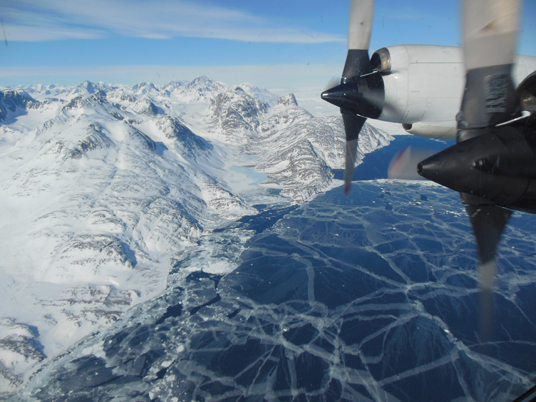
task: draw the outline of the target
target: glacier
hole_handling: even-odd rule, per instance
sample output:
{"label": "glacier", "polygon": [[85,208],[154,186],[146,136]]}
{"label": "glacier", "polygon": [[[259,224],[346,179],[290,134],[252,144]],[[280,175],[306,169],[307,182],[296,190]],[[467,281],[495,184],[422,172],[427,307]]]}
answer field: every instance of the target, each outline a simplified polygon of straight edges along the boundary
{"label": "glacier", "polygon": [[496,299],[495,338],[483,346],[478,339],[475,247],[468,221],[457,195],[428,182],[402,182],[382,179],[397,145],[415,141],[412,137],[395,137],[368,124],[360,140],[356,182],[349,197],[343,197],[338,175],[344,164],[344,134],[340,117],[316,117],[298,106],[294,95],[279,97],[248,84],[230,86],[201,76],[190,82],[180,81],[161,86],[145,83],[129,86],[86,82],[76,87],[41,86],[0,88],[1,224],[0,399],[14,400],[134,400],[138,401],[221,400],[360,400],[403,401],[512,400],[534,383],[535,294],[533,218],[516,213],[502,240]]}

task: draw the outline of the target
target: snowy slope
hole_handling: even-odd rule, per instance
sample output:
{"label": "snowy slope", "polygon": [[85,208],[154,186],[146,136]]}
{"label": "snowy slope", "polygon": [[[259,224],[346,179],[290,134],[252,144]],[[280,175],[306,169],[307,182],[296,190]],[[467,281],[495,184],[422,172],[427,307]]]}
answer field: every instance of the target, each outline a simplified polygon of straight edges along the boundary
{"label": "snowy slope", "polygon": [[[344,138],[340,118],[315,118],[297,105],[292,94],[277,101],[269,92],[245,84],[233,88],[205,77],[200,77],[190,82],[175,82],[162,86],[145,83],[132,86],[85,82],[76,87],[40,86],[0,89],[0,254],[0,393],[12,393],[42,364],[101,327],[118,320],[131,307],[163,292],[173,259],[198,246],[200,239],[212,230],[240,217],[258,213],[252,204],[260,199],[281,202],[302,202],[332,186],[332,169],[343,167]],[[360,146],[362,154],[387,144],[391,137],[369,126]],[[271,187],[283,189],[275,199]]]}

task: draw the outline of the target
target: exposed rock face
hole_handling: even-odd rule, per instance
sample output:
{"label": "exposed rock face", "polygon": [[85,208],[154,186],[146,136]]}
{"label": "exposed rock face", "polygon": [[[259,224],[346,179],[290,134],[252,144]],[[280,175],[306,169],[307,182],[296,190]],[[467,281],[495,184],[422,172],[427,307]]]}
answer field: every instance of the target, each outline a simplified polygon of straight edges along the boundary
{"label": "exposed rock face", "polygon": [[93,150],[109,148],[115,145],[115,144],[106,134],[98,123],[90,123],[86,129],[87,136],[79,141],[74,148],[65,150],[66,158],[79,159],[84,155]]}
{"label": "exposed rock face", "polygon": [[[291,94],[280,98],[275,107],[270,110],[270,114],[260,124],[258,137],[248,143],[247,147],[248,151],[260,156],[261,160],[256,167],[268,175],[268,184],[278,185],[284,187],[282,193],[297,202],[305,201],[323,191],[331,184],[333,177],[332,169],[343,169],[345,154],[345,138],[344,129],[341,117],[316,118],[306,111],[298,107],[295,96]],[[361,163],[363,156],[377,148],[387,145],[391,139],[389,135],[371,126],[366,124],[363,129],[360,136],[357,163]]]}
{"label": "exposed rock face", "polygon": [[167,139],[172,140],[181,145],[181,153],[184,153],[191,157],[195,158],[196,155],[201,152],[210,150],[213,148],[212,144],[201,137],[195,134],[183,123],[177,118],[169,116],[164,116],[159,119],[156,122],[157,127],[164,133]]}
{"label": "exposed rock face", "polygon": [[[344,168],[345,148],[345,137],[341,117],[316,118],[298,106],[295,96],[291,94],[281,97],[271,109],[266,103],[257,101],[239,87],[233,90],[220,93],[211,102],[207,112],[213,123],[224,135],[224,141],[241,145],[244,152],[258,156],[259,160],[256,165],[256,169],[265,173],[268,178],[266,185],[281,188],[283,195],[289,197],[296,202],[304,202],[329,187],[333,179],[332,169],[340,169]],[[360,136],[357,163],[360,164],[365,154],[388,144],[393,137],[384,132],[366,124]]]}
{"label": "exposed rock face", "polygon": [[15,389],[23,383],[26,371],[37,364],[43,361],[46,357],[43,351],[43,347],[37,339],[39,335],[35,328],[17,322],[10,318],[0,318],[0,397]]}
{"label": "exposed rock face", "polygon": [[256,135],[257,129],[263,116],[268,111],[268,104],[254,99],[239,88],[233,91],[226,91],[218,94],[215,99],[210,102],[208,112],[212,117],[214,122],[222,131],[225,136],[227,141],[242,143],[246,142]]}
{"label": "exposed rock face", "polygon": [[133,106],[133,110],[141,114],[143,114],[154,117],[155,116],[159,114],[163,114],[164,113],[161,108],[159,108],[152,102],[146,99],[143,100],[138,102]]}
{"label": "exposed rock face", "polygon": [[9,114],[16,114],[18,110],[20,113],[24,113],[27,108],[36,108],[39,106],[39,102],[34,99],[24,92],[14,91],[9,90],[5,91],[0,91],[0,122],[5,121]]}
{"label": "exposed rock face", "polygon": [[294,106],[298,106],[298,104],[294,95],[295,94],[290,94],[282,97],[278,100],[277,105],[282,105],[287,107]]}

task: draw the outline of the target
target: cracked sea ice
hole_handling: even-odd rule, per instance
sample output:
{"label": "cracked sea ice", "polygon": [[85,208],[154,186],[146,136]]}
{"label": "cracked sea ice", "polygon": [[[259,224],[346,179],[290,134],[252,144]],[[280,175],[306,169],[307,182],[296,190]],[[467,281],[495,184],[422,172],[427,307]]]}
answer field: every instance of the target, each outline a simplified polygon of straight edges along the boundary
{"label": "cracked sea ice", "polygon": [[[471,229],[457,194],[423,182],[404,184],[381,180],[355,183],[347,199],[339,187],[299,207],[264,206],[260,214],[206,237],[200,248],[176,262],[163,296],[133,308],[122,321],[80,344],[35,375],[22,395],[73,401],[84,396],[98,401],[114,396],[121,400],[207,400],[319,400],[400,401],[513,400],[535,382],[536,341],[536,295],[534,217],[516,213],[505,233],[499,252],[499,277],[496,283],[494,330],[492,341],[482,346],[478,339],[478,303],[475,249]],[[198,271],[224,261],[229,268],[227,274]]]}

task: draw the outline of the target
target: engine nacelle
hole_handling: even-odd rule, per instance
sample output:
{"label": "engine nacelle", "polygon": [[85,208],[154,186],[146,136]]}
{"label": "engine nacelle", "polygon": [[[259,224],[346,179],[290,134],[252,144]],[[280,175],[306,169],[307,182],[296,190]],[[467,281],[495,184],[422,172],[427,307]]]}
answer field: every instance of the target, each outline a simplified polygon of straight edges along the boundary
{"label": "engine nacelle", "polygon": [[401,45],[380,49],[372,55],[371,61],[373,68],[381,74],[384,81],[385,91],[385,104],[389,106],[384,108],[380,119],[388,121],[411,125],[418,122],[424,125],[428,122],[446,122],[447,126],[456,127],[455,117],[459,110],[462,97],[465,78],[462,52],[460,48],[422,45]]}
{"label": "engine nacelle", "polygon": [[371,66],[373,71],[379,71],[382,75],[391,73],[391,58],[389,50],[386,48],[381,48],[373,53],[371,57]]}
{"label": "engine nacelle", "polygon": [[[384,82],[385,94],[383,111],[378,119],[404,124],[410,133],[432,137],[452,137],[451,129],[456,127],[455,117],[460,109],[465,83],[465,68],[462,48],[422,45],[399,45],[380,49],[372,54],[371,63],[374,70],[379,72]],[[512,75],[514,86],[518,86],[518,92],[525,110],[536,111],[536,58],[524,56],[517,56]],[[442,128],[427,134],[424,130],[431,126],[437,126],[440,121],[440,126],[449,127],[446,132]]]}
{"label": "engine nacelle", "polygon": [[434,125],[418,123],[412,124],[402,124],[404,130],[411,134],[423,137],[431,138],[450,139],[455,139],[457,134],[457,129],[455,125]]}
{"label": "engine nacelle", "polygon": [[515,90],[520,100],[521,105],[523,109],[533,113],[536,112],[536,71],[535,71],[524,79]]}

